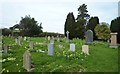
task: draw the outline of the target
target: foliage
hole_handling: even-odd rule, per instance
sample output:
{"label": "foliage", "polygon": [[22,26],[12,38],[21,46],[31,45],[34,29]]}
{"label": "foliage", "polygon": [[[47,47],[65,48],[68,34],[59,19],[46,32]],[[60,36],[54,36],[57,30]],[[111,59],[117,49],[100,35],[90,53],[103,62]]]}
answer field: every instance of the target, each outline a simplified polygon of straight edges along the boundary
{"label": "foliage", "polygon": [[99,24],[95,27],[94,31],[95,29],[95,33],[98,38],[99,39],[106,40],[110,39],[110,29],[106,26],[108,25],[103,24],[99,25]]}
{"label": "foliage", "polygon": [[9,36],[12,32],[10,29],[4,28],[2,30],[2,35],[7,36]]}
{"label": "foliage", "polygon": [[90,15],[86,13],[88,12],[87,9],[87,5],[83,4],[78,8],[78,12],[77,21],[81,20],[80,19],[84,20],[82,19],[86,19],[90,17]]}
{"label": "foliage", "polygon": [[89,29],[93,31],[93,32],[94,37],[93,35],[94,39],[97,39],[97,37],[94,31],[95,28],[98,23],[99,25],[99,18],[97,17],[91,17],[89,21],[88,22],[87,27],[86,25],[87,31]]}
{"label": "foliage", "polygon": [[110,28],[111,32],[117,32],[118,33],[117,38],[117,42],[120,43],[120,17],[117,17],[117,18],[111,21],[111,23]]}
{"label": "foliage", "polygon": [[74,13],[69,13],[67,16],[65,23],[64,32],[65,36],[67,36],[66,32],[69,31],[69,37],[70,39],[74,38],[75,33],[74,30],[76,28],[75,24],[76,26],[75,22],[75,18],[73,14]]}
{"label": "foliage", "polygon": [[77,26],[75,30],[75,37],[78,38],[83,39],[85,34],[85,31],[84,20],[80,19],[82,20],[76,22],[76,26]]}

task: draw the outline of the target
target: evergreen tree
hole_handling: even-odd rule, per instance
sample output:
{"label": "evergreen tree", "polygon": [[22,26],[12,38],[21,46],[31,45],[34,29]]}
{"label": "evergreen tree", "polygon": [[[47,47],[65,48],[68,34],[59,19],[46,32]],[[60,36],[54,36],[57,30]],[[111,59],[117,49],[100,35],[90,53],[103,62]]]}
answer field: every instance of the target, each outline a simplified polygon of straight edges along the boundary
{"label": "evergreen tree", "polygon": [[94,30],[97,24],[99,24],[99,18],[97,17],[91,17],[89,21],[88,22],[87,27],[86,25],[87,31],[89,29],[93,31],[93,35],[94,39],[97,39],[97,37]]}
{"label": "evergreen tree", "polygon": [[68,14],[65,22],[64,32],[65,36],[67,36],[66,32],[69,31],[70,33],[69,34],[69,38],[72,39],[76,36],[74,36],[75,34],[75,32],[74,31],[76,26],[75,25],[75,19],[73,13],[74,12],[72,12]]}
{"label": "evergreen tree", "polygon": [[120,43],[120,17],[117,17],[117,18],[111,21],[110,29],[112,33],[113,32],[114,33],[115,32],[119,33],[117,35],[117,42]]}

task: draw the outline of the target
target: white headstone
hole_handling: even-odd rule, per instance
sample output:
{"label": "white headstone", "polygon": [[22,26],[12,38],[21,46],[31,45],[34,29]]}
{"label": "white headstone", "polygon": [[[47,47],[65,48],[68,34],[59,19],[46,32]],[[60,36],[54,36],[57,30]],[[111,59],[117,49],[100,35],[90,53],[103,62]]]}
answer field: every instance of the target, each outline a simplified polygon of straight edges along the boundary
{"label": "white headstone", "polygon": [[82,48],[82,53],[86,54],[84,55],[89,55],[89,46],[87,45],[83,45]]}
{"label": "white headstone", "polygon": [[48,40],[50,40],[50,36],[48,36]]}
{"label": "white headstone", "polygon": [[28,38],[24,37],[24,41],[28,40],[26,39]]}
{"label": "white headstone", "polygon": [[70,44],[70,49],[71,51],[75,51],[75,44]]}
{"label": "white headstone", "polygon": [[51,43],[49,44],[48,45],[48,55],[53,55],[54,53],[54,45],[55,44]]}

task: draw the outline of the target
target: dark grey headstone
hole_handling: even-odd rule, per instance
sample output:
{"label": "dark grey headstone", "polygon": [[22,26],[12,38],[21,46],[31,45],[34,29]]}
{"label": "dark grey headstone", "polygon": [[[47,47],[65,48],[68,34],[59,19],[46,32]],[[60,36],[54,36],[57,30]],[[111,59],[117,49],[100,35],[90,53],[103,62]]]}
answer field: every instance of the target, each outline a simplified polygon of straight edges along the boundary
{"label": "dark grey headstone", "polygon": [[85,34],[85,42],[86,40],[85,44],[92,44],[93,40],[93,34],[92,30],[88,30]]}

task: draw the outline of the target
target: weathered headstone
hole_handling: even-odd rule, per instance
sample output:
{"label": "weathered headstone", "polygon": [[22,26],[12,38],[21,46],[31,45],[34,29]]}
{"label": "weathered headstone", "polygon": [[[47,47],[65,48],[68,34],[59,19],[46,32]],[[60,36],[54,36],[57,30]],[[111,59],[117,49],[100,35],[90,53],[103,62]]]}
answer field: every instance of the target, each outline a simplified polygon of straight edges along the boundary
{"label": "weathered headstone", "polygon": [[58,43],[60,41],[60,37],[61,36],[57,35],[57,39]]}
{"label": "weathered headstone", "polygon": [[15,38],[15,43],[18,44],[18,38]]}
{"label": "weathered headstone", "polygon": [[92,44],[93,42],[93,34],[92,30],[88,30],[85,34],[85,42],[86,40],[85,44]]}
{"label": "weathered headstone", "polygon": [[18,37],[18,44],[21,45],[22,43],[22,37]]}
{"label": "weathered headstone", "polygon": [[48,55],[54,55],[54,44],[53,43],[49,43],[48,46]]}
{"label": "weathered headstone", "polygon": [[71,51],[75,51],[75,44],[70,44],[70,49]]}
{"label": "weathered headstone", "polygon": [[25,68],[28,72],[32,70],[31,67],[31,55],[29,51],[28,50],[24,52],[26,53],[23,54],[23,68]]}
{"label": "weathered headstone", "polygon": [[89,55],[89,46],[87,45],[83,45],[82,48],[82,53],[86,54],[84,55]]}
{"label": "weathered headstone", "polygon": [[67,31],[66,34],[67,34],[67,38],[66,42],[69,42],[69,31]]}
{"label": "weathered headstone", "polygon": [[34,43],[32,42],[29,43],[29,48],[32,49],[34,48]]}
{"label": "weathered headstone", "polygon": [[4,53],[7,54],[8,52],[8,46],[4,44]]}
{"label": "weathered headstone", "polygon": [[109,47],[112,48],[118,48],[117,43],[117,33],[111,33],[111,42]]}

